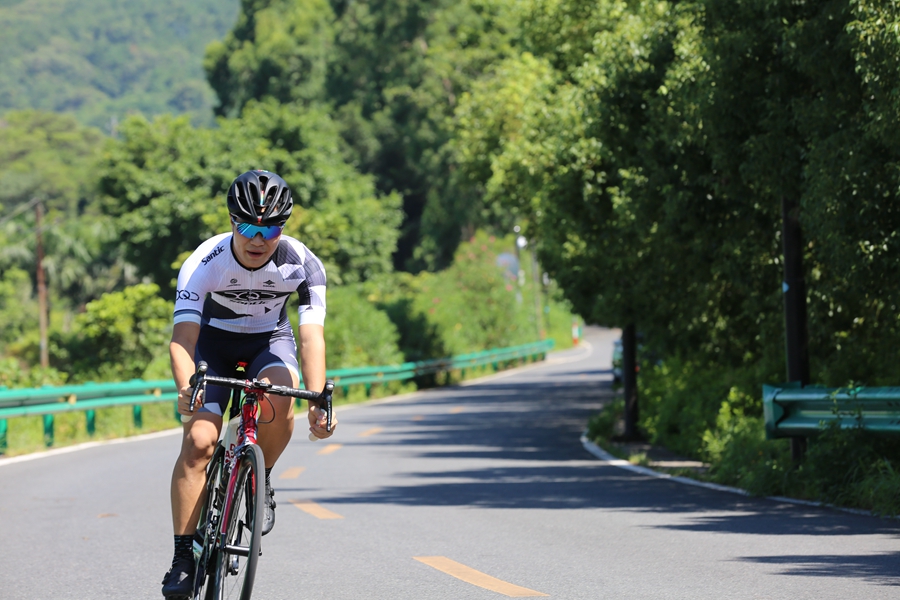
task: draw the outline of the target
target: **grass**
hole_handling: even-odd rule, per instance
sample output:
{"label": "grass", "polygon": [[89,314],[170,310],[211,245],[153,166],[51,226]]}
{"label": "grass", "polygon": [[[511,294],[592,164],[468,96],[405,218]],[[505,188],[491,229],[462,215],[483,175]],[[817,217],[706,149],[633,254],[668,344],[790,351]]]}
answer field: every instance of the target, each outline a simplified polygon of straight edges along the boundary
{"label": "grass", "polygon": [[[54,414],[54,442],[52,447],[62,447],[92,441],[113,439],[175,428],[180,424],[175,418],[173,402],[168,401],[141,405],[143,427],[137,427],[134,423],[132,406],[123,406],[95,410],[95,434],[89,435],[87,431],[87,419],[84,410]],[[7,440],[8,446],[5,456],[13,456],[47,450],[44,437],[43,416],[38,415],[8,419]]]}

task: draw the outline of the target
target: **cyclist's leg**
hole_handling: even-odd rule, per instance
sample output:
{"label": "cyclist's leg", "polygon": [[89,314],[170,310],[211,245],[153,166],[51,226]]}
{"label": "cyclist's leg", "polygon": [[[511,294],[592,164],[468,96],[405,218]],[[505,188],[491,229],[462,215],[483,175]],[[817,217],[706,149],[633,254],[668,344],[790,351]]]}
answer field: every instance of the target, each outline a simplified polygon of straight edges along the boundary
{"label": "cyclist's leg", "polygon": [[221,425],[221,417],[209,412],[196,414],[189,423],[185,423],[181,450],[173,471],[170,489],[175,546],[175,550],[170,570],[163,579],[162,593],[166,598],[185,599],[189,597],[194,584],[195,564],[191,548],[205,495],[206,483],[206,467],[213,453],[218,437],[218,430]]}
{"label": "cyclist's leg", "polygon": [[189,422],[184,424],[184,430],[181,451],[176,461],[171,480],[171,497],[174,534],[179,535],[193,534],[196,528],[206,482],[206,468],[217,444],[222,421],[222,416],[209,411],[199,411]]}
{"label": "cyclist's leg", "polygon": [[[272,468],[290,441],[294,427],[293,398],[270,394],[260,404],[259,433],[258,442],[264,454],[266,468]],[[287,367],[282,362],[265,366],[256,377],[276,385],[287,386],[296,388],[299,384],[299,378],[296,371]]]}
{"label": "cyclist's leg", "polygon": [[[293,413],[293,398],[270,394],[260,402],[259,431],[258,442],[263,452],[267,468],[272,468],[291,439],[294,424]],[[299,386],[299,368],[296,357],[296,347],[292,334],[273,337],[266,348],[256,355],[248,368],[248,374],[277,385],[287,386],[295,388]]]}
{"label": "cyclist's leg", "polygon": [[[188,535],[194,533],[199,518],[206,481],[206,469],[218,439],[223,420],[222,416],[230,397],[229,389],[216,386],[207,386],[201,406],[190,420],[182,426],[184,430],[181,450],[173,471],[171,485],[171,497],[174,535]],[[196,362],[205,361],[208,365],[208,376],[227,376],[232,374],[228,371],[230,357],[222,350],[229,347],[209,338],[208,331],[201,330],[194,356]]]}

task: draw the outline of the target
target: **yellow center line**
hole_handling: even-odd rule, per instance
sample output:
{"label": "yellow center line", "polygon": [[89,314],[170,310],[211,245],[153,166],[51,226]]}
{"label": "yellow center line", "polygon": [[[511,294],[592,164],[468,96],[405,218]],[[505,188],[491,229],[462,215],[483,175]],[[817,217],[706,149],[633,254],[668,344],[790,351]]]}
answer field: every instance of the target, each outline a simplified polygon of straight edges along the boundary
{"label": "yellow center line", "polygon": [[279,477],[279,479],[294,479],[298,477],[301,473],[305,471],[306,467],[291,467],[282,473]]}
{"label": "yellow center line", "polygon": [[460,406],[452,408],[449,412],[451,413],[449,414],[457,414],[462,412],[466,409],[464,408],[466,407]]}
{"label": "yellow center line", "polygon": [[325,508],[311,501],[299,500],[290,500],[291,503],[299,509],[319,519],[343,519],[344,517]]}
{"label": "yellow center line", "polygon": [[445,557],[437,556],[430,557],[412,557],[416,560],[463,581],[510,597],[543,597],[549,595],[503,581]]}
{"label": "yellow center line", "polygon": [[342,444],[329,444],[315,454],[321,455],[325,455],[333,453],[342,448]]}
{"label": "yellow center line", "polygon": [[379,427],[375,427],[365,431],[359,434],[359,437],[366,437],[379,433],[383,431],[383,428]]}

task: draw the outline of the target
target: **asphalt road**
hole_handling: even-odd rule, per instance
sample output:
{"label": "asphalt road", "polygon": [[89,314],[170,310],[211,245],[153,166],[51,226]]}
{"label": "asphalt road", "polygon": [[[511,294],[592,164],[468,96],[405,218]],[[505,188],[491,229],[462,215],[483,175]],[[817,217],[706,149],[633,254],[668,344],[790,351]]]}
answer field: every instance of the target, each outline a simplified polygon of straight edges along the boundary
{"label": "asphalt road", "polygon": [[[740,496],[632,473],[596,459],[578,441],[587,418],[611,397],[610,361],[612,332],[589,328],[586,347],[553,354],[545,364],[502,373],[458,388],[434,390],[339,410],[340,426],[332,442],[310,443],[300,430],[273,472],[278,504],[276,529],[264,539],[254,598],[344,600],[457,600],[541,596],[565,599],[850,599],[900,598],[900,522]],[[165,433],[152,438],[93,447],[19,462],[0,461],[0,522],[5,533],[0,551],[0,599],[159,599],[159,582],[172,556],[167,484],[180,438]]]}

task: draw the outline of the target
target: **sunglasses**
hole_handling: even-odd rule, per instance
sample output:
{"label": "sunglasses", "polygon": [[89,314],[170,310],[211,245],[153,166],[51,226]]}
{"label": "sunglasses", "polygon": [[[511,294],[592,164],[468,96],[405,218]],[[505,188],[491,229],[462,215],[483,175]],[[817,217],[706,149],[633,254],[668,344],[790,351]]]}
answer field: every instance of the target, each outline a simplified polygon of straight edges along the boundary
{"label": "sunglasses", "polygon": [[233,218],[232,221],[235,225],[238,233],[249,239],[254,238],[257,234],[261,234],[264,240],[271,240],[281,235],[285,224],[277,225],[256,225],[244,222],[240,222]]}

